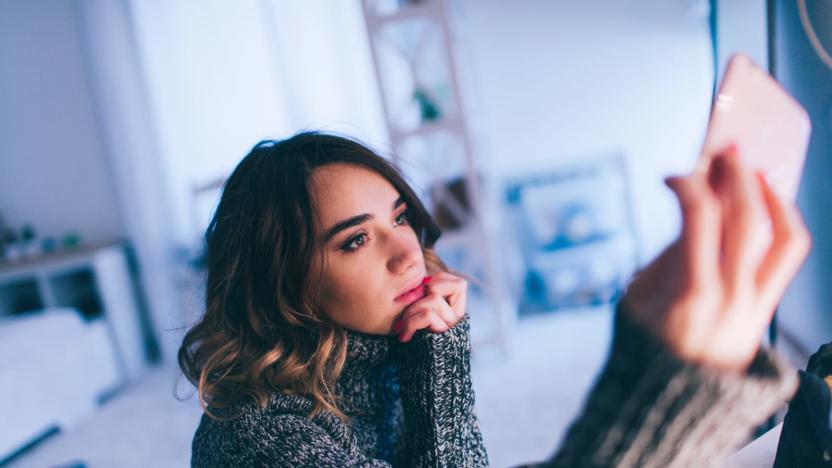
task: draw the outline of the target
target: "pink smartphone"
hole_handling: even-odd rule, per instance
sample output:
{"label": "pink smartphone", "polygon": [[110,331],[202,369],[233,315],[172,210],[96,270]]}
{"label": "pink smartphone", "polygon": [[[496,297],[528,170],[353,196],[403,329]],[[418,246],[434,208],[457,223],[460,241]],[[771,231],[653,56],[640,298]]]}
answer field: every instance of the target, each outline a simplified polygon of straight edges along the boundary
{"label": "pink smartphone", "polygon": [[732,143],[736,144],[743,161],[751,167],[762,170],[771,186],[782,196],[793,202],[796,198],[807,150],[811,127],[809,116],[803,107],[790,95],[765,71],[752,62],[750,58],[740,53],[731,57],[713,105],[699,167],[706,168],[711,157],[728,147]]}

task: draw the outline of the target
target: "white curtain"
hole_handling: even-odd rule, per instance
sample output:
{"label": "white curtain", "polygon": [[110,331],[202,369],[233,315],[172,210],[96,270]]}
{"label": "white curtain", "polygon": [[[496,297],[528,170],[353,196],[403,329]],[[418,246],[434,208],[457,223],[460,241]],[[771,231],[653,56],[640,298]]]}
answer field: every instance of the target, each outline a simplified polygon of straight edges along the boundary
{"label": "white curtain", "polygon": [[178,238],[187,243],[201,234],[200,220],[193,220],[192,188],[228,174],[251,146],[261,139],[286,137],[300,130],[317,129],[341,132],[357,137],[383,149],[388,144],[359,1],[292,0],[255,0],[238,2],[195,0],[131,0],[135,33],[168,175]]}

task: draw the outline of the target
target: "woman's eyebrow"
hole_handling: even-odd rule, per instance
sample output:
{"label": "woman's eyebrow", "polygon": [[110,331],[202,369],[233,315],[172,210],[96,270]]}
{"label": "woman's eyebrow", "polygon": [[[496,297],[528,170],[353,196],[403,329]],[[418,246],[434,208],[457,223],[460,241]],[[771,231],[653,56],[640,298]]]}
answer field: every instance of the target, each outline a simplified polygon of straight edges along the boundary
{"label": "woman's eyebrow", "polygon": [[[329,242],[332,238],[340,232],[353,226],[359,225],[374,218],[373,214],[365,213],[348,218],[337,223],[326,232],[323,242],[325,243]],[[403,197],[399,196],[393,203],[392,207],[393,211],[405,202]]]}

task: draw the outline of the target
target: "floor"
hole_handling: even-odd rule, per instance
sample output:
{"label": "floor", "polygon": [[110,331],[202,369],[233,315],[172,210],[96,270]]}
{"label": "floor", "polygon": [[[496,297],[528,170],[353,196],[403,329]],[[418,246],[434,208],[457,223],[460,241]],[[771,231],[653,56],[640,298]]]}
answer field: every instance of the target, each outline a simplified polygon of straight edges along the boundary
{"label": "floor", "polygon": [[190,441],[202,411],[195,398],[183,401],[176,400],[173,395],[175,378],[173,369],[157,368],[150,372],[142,382],[122,392],[102,406],[96,415],[69,432],[56,434],[43,441],[23,456],[13,459],[8,466],[17,468],[30,467],[94,468],[101,467],[178,467],[189,466]]}
{"label": "floor", "polygon": [[[481,427],[492,466],[505,467],[545,459],[554,451],[580,406],[605,356],[610,336],[609,310],[601,308],[523,318],[511,337],[511,352],[507,357],[487,349],[474,349],[472,372]],[[202,411],[193,397],[180,402],[172,396],[177,372],[168,368],[156,368],[139,384],[125,391],[105,404],[95,416],[69,433],[61,433],[50,437],[10,463],[8,467],[181,467],[189,465],[190,442]],[[184,380],[180,380],[180,394],[189,394]],[[477,333],[476,322],[472,321],[472,337]]]}

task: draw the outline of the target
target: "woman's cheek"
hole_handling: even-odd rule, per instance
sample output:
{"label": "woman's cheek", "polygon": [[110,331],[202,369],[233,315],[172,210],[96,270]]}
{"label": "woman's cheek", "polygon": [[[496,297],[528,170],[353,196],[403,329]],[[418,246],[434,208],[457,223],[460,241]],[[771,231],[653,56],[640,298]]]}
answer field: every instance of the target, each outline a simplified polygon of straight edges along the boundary
{"label": "woman's cheek", "polygon": [[378,284],[378,265],[374,265],[366,261],[357,261],[348,268],[343,269],[339,275],[338,288],[341,295],[352,305],[359,308],[365,309],[377,302],[378,292],[380,288]]}

